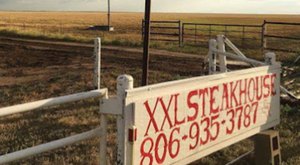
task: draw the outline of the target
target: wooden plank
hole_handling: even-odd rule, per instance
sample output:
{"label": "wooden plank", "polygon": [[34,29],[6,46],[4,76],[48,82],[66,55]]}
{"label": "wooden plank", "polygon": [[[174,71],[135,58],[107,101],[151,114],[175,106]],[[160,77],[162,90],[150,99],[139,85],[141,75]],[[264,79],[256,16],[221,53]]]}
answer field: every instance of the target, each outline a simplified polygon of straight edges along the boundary
{"label": "wooden plank", "polygon": [[258,28],[263,26],[259,25],[255,25],[243,24],[214,24],[200,23],[184,23],[185,26],[192,25],[190,26],[196,25],[211,26],[229,26],[244,27],[242,26],[249,27],[256,27]]}
{"label": "wooden plank", "polygon": [[179,27],[175,27],[165,26],[151,26],[151,28],[156,29],[177,29],[175,30],[179,29]]}
{"label": "wooden plank", "polygon": [[152,35],[156,35],[169,36],[176,36],[176,37],[180,35],[176,33],[167,33],[153,32],[149,33]]}
{"label": "wooden plank", "polygon": [[275,51],[284,52],[295,53],[299,53],[300,51],[300,50],[298,51],[286,49],[272,48],[267,47],[267,48],[264,49],[266,50]]}
{"label": "wooden plank", "polygon": [[167,39],[163,39],[151,38],[152,41],[158,41],[171,42],[178,42],[178,40]]}
{"label": "wooden plank", "polygon": [[296,23],[286,22],[277,22],[273,21],[275,22],[271,21],[264,21],[268,24],[281,25],[300,25],[300,23]]}
{"label": "wooden plank", "polygon": [[157,21],[153,20],[155,21],[151,20],[151,23],[161,23],[159,24],[167,23],[171,23],[176,24],[180,21],[178,20],[174,21],[170,20],[158,21]]}
{"label": "wooden plank", "polygon": [[300,40],[300,38],[296,37],[283,36],[269,35],[264,35],[265,37],[272,38],[286,39],[293,40]]}

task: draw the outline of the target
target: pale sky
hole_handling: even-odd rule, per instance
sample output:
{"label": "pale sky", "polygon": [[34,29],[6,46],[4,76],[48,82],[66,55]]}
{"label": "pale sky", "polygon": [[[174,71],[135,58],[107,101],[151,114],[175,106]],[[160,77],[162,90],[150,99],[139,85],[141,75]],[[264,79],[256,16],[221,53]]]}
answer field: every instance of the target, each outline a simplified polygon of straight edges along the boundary
{"label": "pale sky", "polygon": [[[241,13],[264,14],[300,14],[300,0],[152,0],[152,12],[175,12],[198,13]],[[106,11],[106,6],[107,0],[0,0],[0,10],[35,10],[40,11],[42,10],[53,11]],[[140,12],[144,12],[144,4],[145,0],[111,0],[111,5],[112,11]]]}

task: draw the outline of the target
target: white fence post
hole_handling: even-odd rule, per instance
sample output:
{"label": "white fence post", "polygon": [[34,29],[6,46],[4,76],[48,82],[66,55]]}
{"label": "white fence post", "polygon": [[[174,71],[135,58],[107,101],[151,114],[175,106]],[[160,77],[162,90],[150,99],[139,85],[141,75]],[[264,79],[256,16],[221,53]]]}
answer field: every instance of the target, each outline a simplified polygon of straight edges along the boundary
{"label": "white fence post", "polygon": [[276,60],[276,54],[272,52],[269,52],[265,54],[265,63],[269,65],[273,65],[277,63]]}
{"label": "white fence post", "polygon": [[134,81],[132,76],[128,75],[122,75],[117,78],[117,97],[122,101],[123,107],[121,110],[123,112],[119,113],[123,115],[118,115],[117,120],[117,148],[118,146],[117,153],[117,164],[119,165],[123,165],[125,161],[124,158],[125,160],[125,130],[124,111],[125,106],[124,108],[126,94],[126,90],[133,89],[133,83]]}
{"label": "white fence post", "polygon": [[214,52],[217,48],[217,41],[215,39],[211,39],[209,42],[209,52],[208,54],[209,58],[208,56],[209,60],[208,58],[209,62],[209,75],[214,74],[216,71],[216,54]]}
{"label": "white fence post", "polygon": [[100,122],[102,123],[100,123],[102,130],[102,136],[100,138],[100,164],[102,165],[106,165],[107,163],[107,155],[106,157],[107,153],[107,119],[106,115],[102,114],[100,118]]}
{"label": "white fence post", "polygon": [[[220,70],[222,73],[227,72],[227,67],[226,56],[218,54],[220,67]],[[225,45],[225,41],[224,43],[225,38],[224,35],[218,35],[217,38],[218,50],[222,52],[226,52]]]}
{"label": "white fence post", "polygon": [[[102,135],[100,138],[100,151],[99,160],[101,165],[106,165],[107,163],[107,123],[107,118],[105,114],[101,114],[100,119],[100,125],[102,129]],[[96,38],[94,43],[95,43],[94,49],[95,57],[95,67],[94,82],[95,86],[99,89],[101,89],[101,40],[100,38]],[[101,107],[100,108],[101,102],[99,105],[99,112]]]}
{"label": "white fence post", "polygon": [[101,81],[100,82],[101,76],[101,40],[100,38],[96,38],[94,41],[94,55],[95,59],[94,76],[94,82],[95,88],[96,88],[100,89],[100,85]]}
{"label": "white fence post", "polygon": [[[280,63],[278,62],[276,62],[276,54],[272,52],[269,52],[265,54],[265,63],[268,65],[276,65]],[[296,96],[284,87],[282,86],[280,86],[281,92],[285,93],[286,94],[290,97],[294,99],[298,99],[298,97]]]}

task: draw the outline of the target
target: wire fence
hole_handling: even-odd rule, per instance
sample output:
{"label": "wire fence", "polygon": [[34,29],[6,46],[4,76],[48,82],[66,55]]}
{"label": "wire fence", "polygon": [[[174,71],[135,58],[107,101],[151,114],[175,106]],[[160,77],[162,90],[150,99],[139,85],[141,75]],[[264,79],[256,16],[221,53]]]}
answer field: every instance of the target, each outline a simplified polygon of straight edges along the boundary
{"label": "wire fence", "polygon": [[[183,23],[183,40],[184,44],[191,45],[203,46],[207,46],[207,41],[210,39],[214,38],[217,34],[222,34],[229,37],[240,47],[248,47],[250,46],[255,48],[259,48],[261,44],[260,41],[261,43],[262,30],[261,32],[262,26],[260,25],[256,25],[234,24],[214,24],[192,23]],[[250,42],[252,44],[246,44]]]}
{"label": "wire fence", "polygon": [[[286,52],[299,54],[300,50],[299,46],[300,40],[300,23],[276,22],[269,21],[265,21],[261,24],[217,24],[199,23],[195,23],[183,22],[179,20],[171,21],[165,21],[162,20],[158,21],[151,21],[151,40],[161,42],[178,43],[179,46],[187,46],[208,47],[208,40],[213,38],[217,35],[224,35],[230,38],[234,44],[244,49],[268,50]],[[143,22],[142,31],[142,38],[144,35],[144,24]],[[285,45],[284,48],[278,48],[283,46],[281,45]]]}
{"label": "wire fence", "polygon": [[[299,54],[300,50],[299,44],[300,40],[300,23],[283,22],[265,21],[261,24],[216,24],[198,23],[184,22],[180,20],[162,20],[158,21],[151,21],[151,40],[157,42],[167,42],[165,43],[181,46],[188,46],[207,47],[208,45],[207,41],[217,35],[221,34],[230,38],[234,44],[244,49],[269,50],[288,53]],[[94,38],[96,35],[105,38],[106,35],[109,39],[111,36],[123,39],[122,36],[128,36],[128,34],[123,34],[124,29],[118,33],[118,29],[113,33],[107,34],[101,31],[89,30],[89,25],[85,24],[69,24],[59,23],[55,24],[41,23],[17,23],[1,21],[0,24],[0,29],[9,30],[15,30],[36,35],[56,35],[62,37],[72,36],[80,38]],[[130,33],[135,33],[129,36],[139,40],[139,31],[137,27],[134,32],[129,29]],[[142,38],[144,35],[144,21],[142,21],[142,26],[141,30]]]}

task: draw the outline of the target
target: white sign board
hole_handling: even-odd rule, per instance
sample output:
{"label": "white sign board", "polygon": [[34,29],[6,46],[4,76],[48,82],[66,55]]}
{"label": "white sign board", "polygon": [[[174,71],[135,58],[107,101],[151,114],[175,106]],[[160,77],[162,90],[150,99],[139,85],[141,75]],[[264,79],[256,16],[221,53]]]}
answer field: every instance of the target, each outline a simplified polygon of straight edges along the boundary
{"label": "white sign board", "polygon": [[[125,135],[131,134],[129,138],[132,142],[128,141],[128,136],[125,137],[125,164],[145,165],[154,164],[187,164],[249,137],[267,129],[274,127],[280,123],[280,66],[265,66],[256,68],[209,76],[195,78],[165,83],[127,91],[127,96],[125,102]],[[133,136],[131,130],[135,130]]]}

